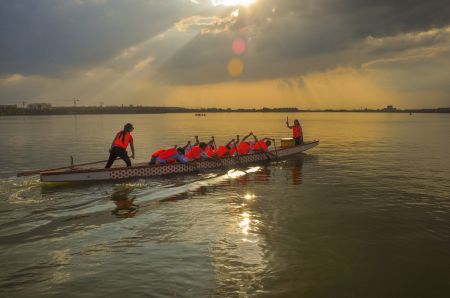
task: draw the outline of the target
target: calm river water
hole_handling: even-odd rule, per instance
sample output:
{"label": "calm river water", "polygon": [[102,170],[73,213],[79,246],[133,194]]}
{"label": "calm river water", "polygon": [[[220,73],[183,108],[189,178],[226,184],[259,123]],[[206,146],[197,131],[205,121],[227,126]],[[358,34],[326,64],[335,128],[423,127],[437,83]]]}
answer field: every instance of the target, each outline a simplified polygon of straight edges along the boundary
{"label": "calm river water", "polygon": [[226,142],[237,134],[243,135],[251,131],[260,136],[285,137],[291,135],[284,123],[286,115],[274,113],[224,114],[196,117],[192,114],[0,117],[0,134],[4,145],[0,159],[0,296],[5,297],[174,297],[251,297],[255,296],[300,297],[450,297],[450,115],[431,114],[311,113],[288,114],[290,119],[299,118],[303,126],[306,140],[319,139],[319,146],[294,159],[238,169],[230,176],[226,169],[205,173],[154,179],[143,179],[117,183],[109,182],[82,184],[42,185],[37,176],[16,178],[14,173],[24,170],[68,165],[71,154],[78,163],[106,159],[113,136],[127,122],[133,122],[137,161],[145,161],[157,149],[183,143],[197,134],[204,140],[214,134],[218,143]]}

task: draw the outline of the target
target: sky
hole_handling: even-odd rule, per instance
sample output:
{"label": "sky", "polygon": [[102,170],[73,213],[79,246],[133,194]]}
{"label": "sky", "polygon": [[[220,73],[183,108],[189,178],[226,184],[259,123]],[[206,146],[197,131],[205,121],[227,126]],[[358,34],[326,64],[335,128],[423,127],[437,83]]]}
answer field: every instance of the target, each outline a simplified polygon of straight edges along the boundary
{"label": "sky", "polygon": [[380,108],[391,105],[401,108],[425,108],[450,107],[450,0],[163,0],[1,0],[0,5],[0,104],[14,104],[46,102],[56,106],[71,106],[76,98],[78,105],[127,105],[236,108],[297,107],[301,109]]}

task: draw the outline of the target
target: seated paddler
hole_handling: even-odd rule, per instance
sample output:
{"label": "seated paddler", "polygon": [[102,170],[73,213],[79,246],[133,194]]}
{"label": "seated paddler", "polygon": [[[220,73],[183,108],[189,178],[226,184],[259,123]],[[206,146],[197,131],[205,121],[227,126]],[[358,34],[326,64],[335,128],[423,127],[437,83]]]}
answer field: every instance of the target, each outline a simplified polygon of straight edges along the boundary
{"label": "seated paddler", "polygon": [[256,142],[247,141],[248,138],[253,135],[253,132],[250,132],[249,134],[242,138],[242,139],[239,143],[239,135],[237,136],[238,142],[238,144],[236,148],[237,150],[237,154],[240,155],[245,155],[251,153],[252,149],[252,145]]}
{"label": "seated paddler", "polygon": [[[213,152],[213,157],[218,157],[220,158],[228,155],[232,155],[232,153],[230,154],[231,149],[234,148],[235,139],[232,139],[225,145],[218,146]],[[234,151],[233,152],[234,154]]]}
{"label": "seated paddler", "polygon": [[176,162],[185,163],[189,162],[189,159],[185,156],[184,152],[184,148],[175,146],[174,147],[166,150],[165,149],[161,149],[152,154],[149,164],[161,164],[172,163]]}
{"label": "seated paddler", "polygon": [[251,150],[254,152],[267,152],[269,147],[271,146],[271,139],[269,138],[264,138],[260,140],[254,135],[253,134],[254,140],[255,142],[251,144]]}
{"label": "seated paddler", "polygon": [[208,144],[204,142],[200,142],[198,145],[194,145],[191,150],[187,153],[184,155],[190,160],[196,160],[207,159],[211,158],[208,154]]}

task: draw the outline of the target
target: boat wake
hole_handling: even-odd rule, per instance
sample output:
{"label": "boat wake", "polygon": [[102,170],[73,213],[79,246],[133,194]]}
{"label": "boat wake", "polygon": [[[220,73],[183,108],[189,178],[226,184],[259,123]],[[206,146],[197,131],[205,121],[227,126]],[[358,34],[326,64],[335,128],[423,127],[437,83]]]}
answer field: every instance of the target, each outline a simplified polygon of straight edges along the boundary
{"label": "boat wake", "polygon": [[[152,212],[156,205],[166,202],[183,200],[208,194],[208,190],[213,195],[214,189],[223,185],[229,185],[247,175],[259,171],[262,167],[251,167],[244,170],[233,169],[224,174],[212,173],[180,177],[167,177],[161,180],[145,179],[124,183],[99,183],[81,186],[68,184],[60,187],[47,187],[40,183],[38,179],[22,178],[4,179],[0,181],[2,194],[7,198],[0,202],[3,206],[4,213],[0,222],[0,240],[7,243],[32,241],[69,235],[77,231],[85,231],[114,221],[118,218],[128,218]],[[13,209],[11,205],[16,205]]]}

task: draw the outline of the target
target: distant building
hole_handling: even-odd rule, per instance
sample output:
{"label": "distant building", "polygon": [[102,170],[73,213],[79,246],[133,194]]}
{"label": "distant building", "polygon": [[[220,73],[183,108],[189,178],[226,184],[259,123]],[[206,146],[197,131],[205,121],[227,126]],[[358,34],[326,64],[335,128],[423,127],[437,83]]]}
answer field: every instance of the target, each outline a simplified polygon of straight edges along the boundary
{"label": "distant building", "polygon": [[27,108],[33,110],[46,110],[51,109],[51,104],[45,103],[32,103],[27,105]]}
{"label": "distant building", "polygon": [[388,105],[387,107],[383,109],[383,111],[388,112],[394,112],[398,110],[392,105]]}

